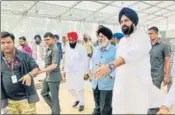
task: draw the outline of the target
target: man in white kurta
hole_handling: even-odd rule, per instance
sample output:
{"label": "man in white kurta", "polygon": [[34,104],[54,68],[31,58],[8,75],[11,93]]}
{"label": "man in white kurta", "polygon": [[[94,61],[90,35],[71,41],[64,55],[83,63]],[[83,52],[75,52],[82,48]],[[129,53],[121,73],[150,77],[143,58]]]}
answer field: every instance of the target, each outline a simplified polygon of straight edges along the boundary
{"label": "man in white kurta", "polygon": [[159,107],[161,104],[159,99],[161,99],[165,96],[153,85],[151,77],[151,69],[149,52],[151,48],[151,44],[149,38],[146,33],[144,33],[141,29],[137,27],[138,21],[138,17],[137,13],[133,10],[129,8],[123,8],[120,12],[119,17],[119,21],[121,25],[122,31],[124,33],[125,37],[119,42],[117,52],[117,59],[113,62],[108,65],[104,65],[95,73],[97,79],[112,71],[117,67],[116,72],[116,77],[114,86],[113,103],[113,114],[146,114],[148,110],[148,108],[153,107]]}
{"label": "man in white kurta", "polygon": [[175,82],[174,82],[171,87],[169,92],[163,104],[158,113],[159,114],[168,114],[172,108],[171,114],[172,113],[173,114],[175,114]]}
{"label": "man in white kurta", "polygon": [[67,44],[65,54],[65,66],[64,70],[66,74],[66,84],[69,92],[71,93],[75,100],[75,104],[74,102],[73,107],[76,107],[79,103],[79,111],[85,110],[84,109],[84,76],[88,71],[88,61],[87,52],[85,48],[80,44],[77,43],[78,37],[78,36],[76,32],[72,32],[68,33],[69,44]]}
{"label": "man in white kurta", "polygon": [[173,78],[173,83],[168,93],[168,94],[165,99],[162,106],[157,114],[167,114],[171,112],[173,114],[175,114],[175,55],[173,55],[173,64],[171,70],[171,75]]}

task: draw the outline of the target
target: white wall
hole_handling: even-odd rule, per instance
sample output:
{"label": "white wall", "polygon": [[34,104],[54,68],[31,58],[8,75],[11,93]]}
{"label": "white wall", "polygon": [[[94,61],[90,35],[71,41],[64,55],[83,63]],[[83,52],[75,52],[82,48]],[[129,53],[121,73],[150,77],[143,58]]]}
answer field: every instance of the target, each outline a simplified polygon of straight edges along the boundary
{"label": "white wall", "polygon": [[170,37],[175,38],[175,16],[170,16],[172,17],[168,17],[168,19],[165,19],[157,22],[153,24],[149,25],[149,27],[152,26],[157,26],[158,27],[160,31],[166,31],[166,37]]}
{"label": "white wall", "polygon": [[[28,17],[21,18],[20,16],[12,15],[8,15],[2,14],[1,17],[1,31],[8,31],[13,33],[17,40],[20,36],[24,36],[29,39],[28,40],[29,44],[33,39],[33,37],[37,34],[41,34],[39,35],[43,36],[45,32],[51,32],[55,34],[57,34],[61,37],[66,35],[67,33],[71,31],[75,31],[78,32],[80,40],[81,39],[82,39],[84,31],[85,32],[87,32],[91,37],[93,41],[96,41],[96,30],[98,26],[98,24],[96,23],[80,22],[70,21],[61,21],[53,19],[44,19],[40,18]],[[104,25],[110,28],[114,33],[115,31],[115,26],[113,25]]]}

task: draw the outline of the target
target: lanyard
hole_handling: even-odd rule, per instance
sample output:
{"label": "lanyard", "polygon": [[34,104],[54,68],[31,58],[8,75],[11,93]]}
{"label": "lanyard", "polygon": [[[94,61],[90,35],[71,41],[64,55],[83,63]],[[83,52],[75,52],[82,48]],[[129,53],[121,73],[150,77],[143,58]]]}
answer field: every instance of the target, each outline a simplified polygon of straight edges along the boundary
{"label": "lanyard", "polygon": [[[14,74],[14,70],[15,58],[13,58],[11,62],[11,67],[9,64],[6,58],[4,59],[5,63],[10,70],[12,74],[13,76]],[[13,53],[14,55],[16,51],[16,48]]]}
{"label": "lanyard", "polygon": [[5,62],[7,66],[11,71],[12,75],[14,75],[14,58],[11,63],[11,67],[8,63],[6,59]]}

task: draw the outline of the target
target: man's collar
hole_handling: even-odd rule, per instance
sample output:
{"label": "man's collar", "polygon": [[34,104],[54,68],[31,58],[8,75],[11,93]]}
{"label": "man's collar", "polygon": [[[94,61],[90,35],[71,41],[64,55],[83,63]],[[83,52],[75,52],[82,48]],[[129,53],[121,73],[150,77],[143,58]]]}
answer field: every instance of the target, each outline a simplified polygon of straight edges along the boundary
{"label": "man's collar", "polygon": [[111,43],[112,42],[110,42],[105,49],[106,50],[108,51],[110,47]]}
{"label": "man's collar", "polygon": [[28,47],[28,44],[26,44],[22,47]]}
{"label": "man's collar", "polygon": [[56,44],[54,44],[50,46],[49,45],[48,50],[51,50],[54,46]]}
{"label": "man's collar", "polygon": [[[18,53],[19,53],[19,49],[18,51],[17,48],[15,48],[14,53],[14,58],[16,58]],[[1,52],[1,56],[3,60],[4,59],[6,58],[4,52]]]}
{"label": "man's collar", "polygon": [[160,39],[158,38],[156,42],[153,44],[151,45],[155,45],[160,43]]}
{"label": "man's collar", "polygon": [[[110,41],[109,43],[106,48],[105,48],[102,50],[100,51],[108,51],[110,47],[111,43]],[[100,48],[100,47],[99,46],[99,48]]]}

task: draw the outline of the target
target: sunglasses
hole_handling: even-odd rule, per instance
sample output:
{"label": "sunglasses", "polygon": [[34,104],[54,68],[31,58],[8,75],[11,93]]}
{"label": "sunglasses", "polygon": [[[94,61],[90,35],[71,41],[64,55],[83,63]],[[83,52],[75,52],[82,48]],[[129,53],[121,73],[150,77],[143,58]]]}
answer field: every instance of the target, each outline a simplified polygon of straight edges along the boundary
{"label": "sunglasses", "polygon": [[50,41],[52,39],[44,39],[44,41]]}

